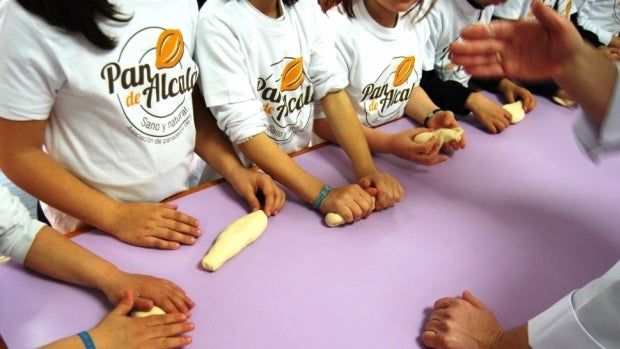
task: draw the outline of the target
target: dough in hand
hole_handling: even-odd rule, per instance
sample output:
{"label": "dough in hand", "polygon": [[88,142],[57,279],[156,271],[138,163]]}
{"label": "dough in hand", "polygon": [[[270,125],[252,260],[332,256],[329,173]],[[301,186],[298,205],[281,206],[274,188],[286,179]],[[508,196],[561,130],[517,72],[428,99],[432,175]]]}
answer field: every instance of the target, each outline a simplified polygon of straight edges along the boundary
{"label": "dough in hand", "polygon": [[418,143],[425,143],[430,139],[434,137],[440,148],[446,143],[452,141],[460,142],[465,131],[459,127],[457,128],[441,128],[433,131],[425,132],[420,133],[415,136],[413,140]]}
{"label": "dough in hand", "polygon": [[325,224],[329,227],[335,227],[344,224],[345,222],[344,218],[340,215],[336,213],[333,213],[329,212],[325,217]]}
{"label": "dough in hand", "polygon": [[523,108],[522,101],[520,100],[516,102],[503,105],[503,108],[508,111],[511,115],[512,116],[511,120],[511,124],[515,124],[523,120],[525,116],[525,112]]}
{"label": "dough in hand", "polygon": [[130,313],[130,316],[139,318],[146,317],[153,315],[161,315],[166,314],[164,310],[157,306],[153,306],[150,311],[141,311],[135,310]]}
{"label": "dough in hand", "polygon": [[216,240],[202,260],[202,264],[203,268],[209,271],[215,271],[231,258],[238,254],[242,250],[257,239],[263,232],[267,226],[268,219],[263,210],[257,210],[238,219],[227,226],[218,236]]}
{"label": "dough in hand", "polygon": [[[346,223],[346,222],[342,216],[337,213],[329,212],[331,213],[326,214],[324,218],[324,220],[325,224],[329,227],[334,227],[342,225]],[[373,195],[372,200],[372,209],[374,212],[375,204],[375,198]]]}

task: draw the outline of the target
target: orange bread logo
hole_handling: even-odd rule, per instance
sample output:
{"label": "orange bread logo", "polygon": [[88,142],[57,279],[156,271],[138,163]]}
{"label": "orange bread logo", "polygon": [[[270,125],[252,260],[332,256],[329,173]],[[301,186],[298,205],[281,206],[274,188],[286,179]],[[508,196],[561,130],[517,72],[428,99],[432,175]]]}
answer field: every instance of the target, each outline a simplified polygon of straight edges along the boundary
{"label": "orange bread logo", "polygon": [[158,69],[169,68],[173,67],[182,59],[184,52],[184,46],[183,37],[181,31],[177,29],[167,29],[162,32],[158,38],[156,48],[156,60],[155,64]]}
{"label": "orange bread logo", "polygon": [[397,87],[408,81],[409,78],[413,70],[415,62],[415,56],[408,56],[403,59],[397,67],[395,71],[393,86]]}
{"label": "orange bread logo", "polygon": [[301,57],[299,57],[294,59],[287,63],[282,72],[281,77],[280,89],[282,92],[289,91],[293,91],[300,87],[304,81],[303,66],[303,61]]}

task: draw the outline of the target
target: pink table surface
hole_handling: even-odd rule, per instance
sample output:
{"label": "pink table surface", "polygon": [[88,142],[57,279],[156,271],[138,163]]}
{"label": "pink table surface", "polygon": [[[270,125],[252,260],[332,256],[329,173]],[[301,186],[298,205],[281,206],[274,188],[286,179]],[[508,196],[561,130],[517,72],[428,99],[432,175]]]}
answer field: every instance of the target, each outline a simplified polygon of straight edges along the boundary
{"label": "pink table surface", "polygon": [[[420,166],[386,154],[375,157],[378,168],[401,179],[407,197],[393,208],[376,213],[364,221],[338,228],[325,228],[321,216],[292,194],[283,212],[270,219],[266,232],[255,242],[213,274],[200,269],[200,261],[221,229],[247,211],[245,205],[224,182],[176,200],[181,210],[200,218],[203,235],[194,246],[185,246],[174,252],[133,247],[95,230],[73,239],[125,270],[167,278],[182,286],[197,303],[191,314],[196,326],[190,348],[420,348],[419,334],[429,310],[438,297],[459,295],[465,288],[471,290],[495,311],[504,328],[521,324],[570,291],[603,273],[619,259],[620,156],[612,156],[595,165],[582,155],[572,139],[573,112],[540,99],[538,108],[519,124],[498,135],[489,135],[471,124],[463,123],[468,139],[467,149],[455,153],[449,161],[432,167]],[[0,266],[0,332],[11,349],[31,348],[94,326],[111,308],[101,293],[48,279],[10,262]],[[300,165],[333,186],[353,181],[348,161],[340,149],[330,144],[294,158]],[[389,131],[398,131],[414,125],[404,119],[382,127]]]}

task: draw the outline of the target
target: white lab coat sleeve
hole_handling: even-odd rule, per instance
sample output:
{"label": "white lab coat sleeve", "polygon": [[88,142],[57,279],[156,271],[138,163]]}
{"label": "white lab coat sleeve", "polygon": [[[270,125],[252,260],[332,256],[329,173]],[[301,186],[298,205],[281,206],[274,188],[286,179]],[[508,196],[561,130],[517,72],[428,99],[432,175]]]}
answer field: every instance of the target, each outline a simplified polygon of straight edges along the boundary
{"label": "white lab coat sleeve", "polygon": [[[582,112],[578,116],[574,125],[574,132],[577,143],[584,154],[594,161],[598,160],[600,156],[604,153],[616,150],[620,150],[620,78],[617,78],[616,85],[609,106],[605,120],[601,125],[589,118]],[[620,77],[620,62],[616,64]]]}
{"label": "white lab coat sleeve", "polygon": [[585,349],[618,348],[620,344],[620,338],[617,334],[620,321],[620,262],[619,262],[601,277],[592,281],[582,288],[566,296],[551,307],[535,317],[528,322],[528,337],[530,346],[534,349],[553,349],[576,348]]}

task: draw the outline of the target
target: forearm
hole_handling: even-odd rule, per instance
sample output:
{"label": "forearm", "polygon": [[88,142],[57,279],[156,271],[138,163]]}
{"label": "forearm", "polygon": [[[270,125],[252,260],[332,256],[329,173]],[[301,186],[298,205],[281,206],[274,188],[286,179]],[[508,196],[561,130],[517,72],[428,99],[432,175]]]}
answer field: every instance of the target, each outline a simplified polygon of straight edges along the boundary
{"label": "forearm", "polygon": [[309,203],[313,203],[316,198],[322,189],[324,184],[297,165],[290,156],[280,148],[264,133],[260,133],[249,140],[239,145],[239,148],[247,158],[276,180]]}
{"label": "forearm", "polygon": [[327,94],[321,101],[322,106],[331,126],[332,131],[341,147],[345,152],[351,161],[355,174],[358,179],[377,171],[372,158],[369,147],[354,109],[345,91],[340,89],[340,91]]}
{"label": "forearm", "polygon": [[49,344],[40,347],[40,349],[83,349],[86,347],[82,341],[76,334],[72,336],[61,339]]}
{"label": "forearm", "polygon": [[424,120],[426,115],[435,110],[439,108],[431,99],[426,92],[422,87],[419,86],[414,88],[411,96],[405,108],[405,114],[412,119],[417,122],[421,125],[424,125]]}
{"label": "forearm", "polygon": [[10,121],[0,117],[0,147],[4,151],[0,152],[0,166],[3,172],[17,185],[35,197],[60,210],[78,219],[105,230],[113,224],[120,205],[111,198],[87,185],[42,151],[42,143],[45,127],[45,121]]}
{"label": "forearm", "polygon": [[586,114],[600,123],[604,118],[611,100],[618,73],[614,63],[608,59],[591,46],[587,44],[583,44],[581,49],[553,76],[554,80],[570,95],[578,102]]}
{"label": "forearm", "polygon": [[204,103],[204,99],[196,87],[193,95],[194,114],[196,129],[196,139],[195,152],[214,170],[228,180],[236,170],[244,167],[236,153],[229,139],[219,128],[215,119],[210,111]]}
{"label": "forearm", "polygon": [[24,265],[38,272],[47,276],[74,284],[93,288],[103,290],[105,284],[116,278],[115,275],[121,272],[115,266],[87,250],[51,228],[45,225],[37,235],[24,261]]}
{"label": "forearm", "polygon": [[[376,153],[385,153],[389,152],[389,144],[391,136],[390,134],[373,128],[362,125],[362,131],[365,137],[371,152]],[[329,122],[330,121],[325,118],[314,120],[314,132],[320,137],[333,143],[337,143],[337,140],[331,129]]]}
{"label": "forearm", "polygon": [[495,349],[531,349],[531,348],[528,342],[528,335],[527,324],[524,324],[504,332],[503,333],[499,340],[499,342]]}

